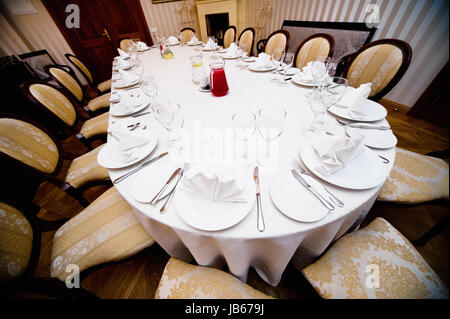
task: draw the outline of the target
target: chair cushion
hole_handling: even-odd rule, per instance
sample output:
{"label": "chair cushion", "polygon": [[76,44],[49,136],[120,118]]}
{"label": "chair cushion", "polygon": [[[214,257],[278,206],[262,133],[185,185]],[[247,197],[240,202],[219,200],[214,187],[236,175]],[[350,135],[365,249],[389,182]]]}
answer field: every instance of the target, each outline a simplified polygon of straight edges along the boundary
{"label": "chair cushion", "polygon": [[102,108],[109,107],[110,105],[109,98],[110,100],[110,93],[106,93],[106,94],[101,95],[93,99],[88,102],[87,107],[92,111],[96,111]]}
{"label": "chair cushion", "polygon": [[28,221],[21,212],[13,207],[1,202],[0,203],[0,282],[2,282],[14,279],[23,274],[29,263],[31,255],[33,239],[33,231]]}
{"label": "chair cushion", "polygon": [[97,160],[97,156],[99,152],[104,145],[101,145],[93,150],[73,160],[68,170],[65,181],[75,188],[77,188],[83,185],[88,182],[100,180],[108,180],[109,178],[108,170],[98,164]]}
{"label": "chair cushion", "polygon": [[54,173],[59,159],[59,153],[56,145],[52,139],[45,133],[35,126],[20,120],[8,118],[0,118],[0,151],[23,163],[36,169],[44,173]]}
{"label": "chair cushion", "polygon": [[175,258],[171,258],[166,266],[158,287],[155,297],[155,299],[270,299],[271,297],[262,293],[243,283],[238,279],[227,273],[217,269],[192,265],[183,262]]}
{"label": "chair cushion", "polygon": [[112,82],[111,80],[107,80],[103,82],[102,82],[97,85],[97,89],[101,92],[105,92],[106,91],[111,90],[111,86]]}
{"label": "chair cushion", "polygon": [[89,70],[83,62],[77,58],[73,56],[69,56],[70,61],[76,65],[81,71],[82,74],[86,79],[89,83],[93,83],[93,79],[92,75]]}
{"label": "chair cushion", "polygon": [[73,125],[76,119],[76,113],[74,105],[70,101],[67,97],[58,90],[50,86],[43,84],[32,84],[29,88],[30,93],[43,105],[65,123],[69,126]]}
{"label": "chair cushion", "polygon": [[402,51],[396,46],[388,44],[381,44],[369,48],[360,53],[352,63],[347,74],[348,84],[349,85],[356,88],[365,83],[371,82],[372,84],[370,96],[373,96],[385,88],[395,75],[401,66],[403,59]]}
{"label": "chair cushion", "polygon": [[81,212],[66,223],[55,233],[52,250],[51,276],[56,277],[63,281],[69,273],[66,273],[66,266],[70,264],[77,264],[81,271],[93,266],[108,262],[121,260],[135,254],[154,243],[153,239],[138,221],[129,205],[113,186]]}
{"label": "chair cushion", "polygon": [[397,148],[395,163],[390,175],[383,187],[377,200],[404,203],[419,203],[443,198],[448,200],[449,196],[449,165],[443,160],[419,154],[399,148]]}
{"label": "chair cushion", "polygon": [[295,66],[300,69],[304,67],[308,62],[313,61],[316,57],[323,56],[328,56],[330,51],[330,45],[327,39],[322,37],[318,37],[311,39],[304,44],[301,48],[298,54],[295,62]]}
{"label": "chair cushion", "polygon": [[89,138],[96,135],[105,134],[107,133],[108,126],[109,120],[109,112],[105,112],[105,113],[88,120],[84,122],[81,128],[80,132],[85,138]]}
{"label": "chair cushion", "polygon": [[[346,235],[337,241],[318,261],[302,270],[303,274],[316,290],[324,298],[345,298],[358,299],[375,298],[386,299],[397,298],[401,299],[410,298],[448,298],[448,290],[436,274],[412,245],[395,228],[382,218],[376,218],[372,223],[363,229]],[[368,274],[375,275],[376,266],[379,271],[379,287],[368,285],[366,281],[372,281]]]}
{"label": "chair cushion", "polygon": [[78,83],[67,71],[59,69],[60,68],[52,67],[54,68],[49,68],[49,72],[67,89],[74,95],[79,102],[83,100],[83,91],[81,87]]}

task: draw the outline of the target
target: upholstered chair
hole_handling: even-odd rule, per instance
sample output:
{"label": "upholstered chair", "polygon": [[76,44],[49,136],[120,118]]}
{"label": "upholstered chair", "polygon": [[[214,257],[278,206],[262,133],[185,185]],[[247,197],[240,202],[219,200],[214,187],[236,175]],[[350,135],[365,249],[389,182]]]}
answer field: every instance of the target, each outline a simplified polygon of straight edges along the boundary
{"label": "upholstered chair", "polygon": [[[58,178],[60,176],[62,168],[63,154],[60,144],[56,139],[49,131],[38,124],[17,116],[0,117],[0,162],[9,167],[13,167],[15,171],[23,173],[24,176],[31,176],[37,178],[40,182],[37,186],[44,181],[49,182],[60,188],[78,200],[82,206],[87,206],[89,202],[82,196],[82,191],[92,186],[102,184],[110,185],[109,177],[107,169],[99,165],[97,161],[97,155],[103,145],[77,158],[72,161],[63,181]],[[10,178],[18,178],[13,176]]]}
{"label": "upholstered chair", "polygon": [[241,50],[244,45],[247,47],[247,55],[250,56],[252,55],[254,43],[255,33],[255,29],[250,27],[248,27],[241,32],[238,39],[239,46]]}
{"label": "upholstered chair", "polygon": [[[89,140],[100,135],[106,136],[109,118],[109,112],[104,113],[95,117],[91,118],[82,114],[83,111],[79,106],[66,91],[59,88],[47,82],[38,80],[31,80],[21,84],[22,91],[32,103],[49,117],[53,122],[57,123],[66,129],[68,134],[74,134],[86,147],[91,148]],[[81,126],[80,130],[77,129]]]}
{"label": "upholstered chair", "polygon": [[283,51],[287,51],[288,49],[288,44],[290,36],[288,31],[284,30],[278,30],[269,35],[265,42],[263,50],[266,54],[271,55],[274,49],[277,48],[281,49]]}
{"label": "upholstered chair", "polygon": [[165,268],[155,295],[155,299],[271,299],[272,297],[252,288],[230,274],[214,268],[191,265],[174,258],[170,258]]}
{"label": "upholstered chair", "polygon": [[132,46],[134,41],[130,39],[126,38],[125,39],[121,39],[119,43],[119,47],[122,51],[127,52],[128,52],[130,46]]}
{"label": "upholstered chair", "polygon": [[184,42],[188,42],[193,38],[196,33],[196,32],[193,28],[185,27],[187,28],[183,28],[180,32],[180,36],[181,35],[183,36],[183,40]]}
{"label": "upholstered chair", "polygon": [[154,241],[135,216],[129,205],[115,188],[111,187],[86,208],[58,229],[53,240],[50,274],[63,282],[71,272],[66,266],[74,264],[79,267],[80,272],[97,265],[124,259],[131,256],[152,245]]}
{"label": "upholstered chair", "polygon": [[60,66],[54,65],[48,65],[44,67],[45,72],[49,74],[52,79],[58,83],[59,85],[67,90],[77,102],[79,104],[87,104],[82,108],[87,112],[92,115],[100,110],[104,110],[110,106],[110,93],[106,93],[90,100],[88,99],[86,94],[82,85],[77,78],[72,75]]}
{"label": "upholstered chair", "polygon": [[303,269],[302,273],[320,295],[324,298],[347,299],[397,299],[448,298],[448,290],[440,279],[410,242],[383,218],[377,218],[363,229],[345,235],[336,242],[319,260]]}
{"label": "upholstered chair", "polygon": [[229,26],[226,30],[225,32],[223,42],[224,40],[224,48],[228,48],[231,44],[232,43],[236,41],[236,27],[234,26]]}
{"label": "upholstered chair", "polygon": [[106,92],[111,90],[111,84],[112,84],[111,80],[107,80],[99,83],[96,81],[94,76],[87,66],[86,63],[82,62],[79,58],[71,54],[66,53],[65,56],[68,61],[80,72],[88,83],[98,94],[102,94]]}
{"label": "upholstered chair", "polygon": [[327,56],[331,58],[333,54],[334,46],[334,39],[331,35],[323,33],[319,33],[310,36],[303,41],[298,47],[295,53],[294,58],[294,66],[301,69],[309,62],[314,61],[315,58],[321,56]]}
{"label": "upholstered chair", "polygon": [[[367,44],[351,55],[343,57],[339,63],[340,65],[344,65],[342,74],[348,81],[348,85],[356,88],[365,83],[371,82],[372,86],[369,98],[375,101],[377,101],[387,94],[400,80],[408,68],[412,57],[412,50],[409,44],[403,41],[395,39],[381,39]],[[338,64],[338,69],[342,68]]]}

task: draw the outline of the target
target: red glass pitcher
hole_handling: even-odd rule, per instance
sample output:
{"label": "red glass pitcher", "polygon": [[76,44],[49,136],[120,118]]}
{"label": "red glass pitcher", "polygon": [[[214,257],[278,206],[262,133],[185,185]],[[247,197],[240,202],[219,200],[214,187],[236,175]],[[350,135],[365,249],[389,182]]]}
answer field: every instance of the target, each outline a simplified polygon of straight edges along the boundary
{"label": "red glass pitcher", "polygon": [[211,91],[214,96],[223,96],[227,94],[229,89],[226,78],[225,73],[224,67],[225,63],[222,61],[218,62],[217,62],[210,64],[211,69],[210,78],[211,87]]}

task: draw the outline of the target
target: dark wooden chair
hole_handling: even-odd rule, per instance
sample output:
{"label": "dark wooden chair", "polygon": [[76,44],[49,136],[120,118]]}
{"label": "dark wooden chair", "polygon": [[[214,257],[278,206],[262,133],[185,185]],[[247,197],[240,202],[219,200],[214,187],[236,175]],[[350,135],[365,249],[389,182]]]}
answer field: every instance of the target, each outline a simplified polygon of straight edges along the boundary
{"label": "dark wooden chair", "polygon": [[293,66],[302,69],[308,62],[313,61],[316,57],[321,56],[327,56],[331,58],[333,54],[335,40],[331,35],[324,33],[318,33],[306,38],[297,48],[294,57],[294,61]]}
{"label": "dark wooden chair", "polygon": [[31,120],[20,116],[0,113],[0,134],[6,142],[0,145],[0,161],[4,177],[9,183],[2,186],[6,188],[1,191],[6,194],[16,194],[27,193],[21,196],[31,202],[38,188],[42,182],[46,181],[58,187],[79,201],[82,206],[86,207],[89,203],[83,196],[83,191],[93,186],[100,185],[111,185],[107,169],[99,165],[97,161],[97,155],[103,146],[97,148],[74,159],[62,181],[60,176],[62,172],[62,165],[64,154],[60,143],[52,133],[41,125]]}
{"label": "dark wooden chair", "polygon": [[79,58],[72,54],[66,53],[65,56],[68,61],[80,72],[88,83],[90,87],[96,91],[100,95],[107,92],[111,90],[111,84],[112,84],[111,80],[107,80],[99,83],[96,79],[94,75],[90,70],[87,64]]}
{"label": "dark wooden chair", "polygon": [[109,98],[110,100],[110,93],[106,93],[95,98],[91,99],[88,98],[84,88],[75,75],[68,72],[60,66],[56,65],[47,65],[44,69],[49,75],[56,83],[67,91],[78,104],[82,104],[85,111],[91,116],[97,115],[103,111],[110,106]]}
{"label": "dark wooden chair", "polygon": [[54,123],[63,129],[66,135],[75,135],[88,149],[92,149],[91,144],[91,140],[100,136],[105,142],[109,118],[109,112],[107,112],[92,118],[84,111],[68,91],[57,87],[47,82],[40,80],[30,80],[21,84],[22,93],[38,108],[40,112],[48,117],[50,123]]}
{"label": "dark wooden chair", "polygon": [[241,32],[238,38],[238,43],[242,50],[241,44],[243,44],[248,47],[247,48],[247,55],[250,56],[253,54],[253,50],[255,35],[255,29],[251,27],[248,27]]}
{"label": "dark wooden chair", "polygon": [[236,27],[234,26],[229,26],[226,30],[224,34],[223,43],[224,48],[228,48],[231,44],[232,43],[236,41]]}
{"label": "dark wooden chair", "polygon": [[[387,94],[401,79],[408,68],[412,57],[412,50],[409,44],[401,40],[395,39],[382,39],[368,43],[352,54],[344,57],[339,61],[336,72],[336,75],[344,77],[349,81],[348,85],[356,88],[365,83],[372,82],[372,90],[369,96],[371,100],[377,101]],[[377,52],[377,63],[372,62],[373,54],[376,49]]]}

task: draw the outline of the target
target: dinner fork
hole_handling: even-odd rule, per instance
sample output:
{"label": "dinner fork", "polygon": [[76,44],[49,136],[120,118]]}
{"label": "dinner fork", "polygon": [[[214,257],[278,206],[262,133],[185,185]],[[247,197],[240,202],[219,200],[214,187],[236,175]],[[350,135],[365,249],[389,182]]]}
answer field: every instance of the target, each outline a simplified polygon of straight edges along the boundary
{"label": "dinner fork", "polygon": [[375,129],[382,130],[391,130],[391,128],[389,126],[377,125],[365,123],[357,122],[352,122],[350,123],[342,121],[338,119],[335,120],[340,124],[340,125],[345,126],[357,128]]}

